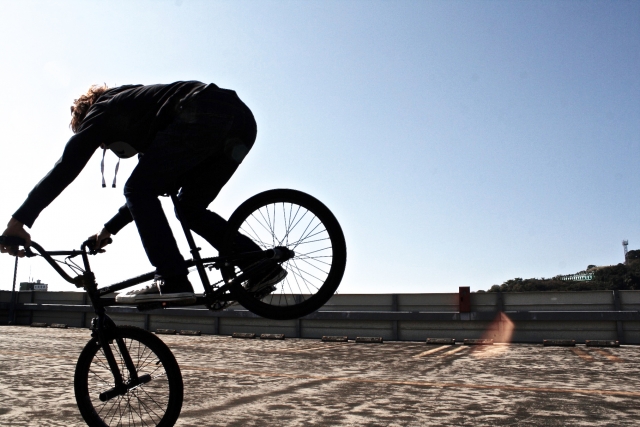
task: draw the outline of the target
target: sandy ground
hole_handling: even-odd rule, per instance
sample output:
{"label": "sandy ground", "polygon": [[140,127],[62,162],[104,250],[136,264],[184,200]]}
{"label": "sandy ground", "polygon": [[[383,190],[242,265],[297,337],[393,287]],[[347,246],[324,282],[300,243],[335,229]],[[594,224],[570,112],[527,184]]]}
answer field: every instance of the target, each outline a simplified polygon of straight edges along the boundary
{"label": "sandy ground", "polygon": [[[180,363],[185,383],[185,398],[178,426],[503,426],[640,426],[640,374],[638,370],[640,348],[631,346],[609,349],[544,347],[540,345],[448,346],[428,346],[423,343],[392,342],[383,344],[325,343],[315,340],[288,339],[284,341],[244,340],[221,336],[162,336]],[[73,376],[76,359],[89,337],[89,330],[0,326],[0,426],[84,426],[73,397]]]}

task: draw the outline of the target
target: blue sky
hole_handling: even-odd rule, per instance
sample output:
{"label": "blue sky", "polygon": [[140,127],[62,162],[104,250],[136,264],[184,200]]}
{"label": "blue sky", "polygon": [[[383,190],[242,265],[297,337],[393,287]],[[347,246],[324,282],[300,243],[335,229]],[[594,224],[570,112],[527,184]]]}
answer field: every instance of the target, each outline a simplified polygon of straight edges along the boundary
{"label": "blue sky", "polygon": [[[235,90],[254,112],[259,126],[258,140],[245,162],[211,207],[225,216],[250,195],[271,188],[294,188],[314,194],[333,210],[344,228],[350,255],[341,293],[456,292],[459,285],[481,290],[515,277],[548,277],[580,271],[589,264],[608,265],[623,261],[621,241],[628,238],[631,249],[640,248],[640,174],[638,170],[640,132],[640,3],[628,1],[481,1],[474,2],[416,1],[182,1],[60,1],[54,2],[0,1],[0,86],[0,156],[3,160],[0,213],[8,220],[32,188],[55,163],[71,133],[68,127],[70,102],[92,84],[162,83],[193,78]],[[123,202],[122,186],[136,162],[132,159],[121,164],[118,190],[100,188],[99,157],[97,153],[76,181],[40,215],[31,232],[33,239],[49,249],[73,248],[105,223]],[[120,232],[106,254],[93,259],[99,283],[105,285],[151,269],[132,225]],[[52,290],[72,290],[40,259],[20,261],[18,281],[32,277],[49,283]],[[0,258],[0,289],[11,288],[13,260],[6,256]],[[107,158],[107,181],[113,175],[114,156]],[[179,242],[185,247],[179,228],[175,228]]]}

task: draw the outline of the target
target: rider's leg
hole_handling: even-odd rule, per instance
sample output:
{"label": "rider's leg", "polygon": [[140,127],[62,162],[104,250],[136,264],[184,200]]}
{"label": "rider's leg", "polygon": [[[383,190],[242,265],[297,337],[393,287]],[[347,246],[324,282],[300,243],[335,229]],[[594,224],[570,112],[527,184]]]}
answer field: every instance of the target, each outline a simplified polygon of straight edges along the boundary
{"label": "rider's leg", "polygon": [[[222,188],[226,184],[239,165],[224,156],[217,155],[200,165],[186,176],[182,184],[181,190],[178,196],[183,216],[182,220],[186,223],[189,228],[209,242],[214,248],[220,251],[227,231],[227,221],[216,213],[206,209],[217,196]],[[243,251],[258,251],[262,249],[246,236],[239,234],[236,242]]]}

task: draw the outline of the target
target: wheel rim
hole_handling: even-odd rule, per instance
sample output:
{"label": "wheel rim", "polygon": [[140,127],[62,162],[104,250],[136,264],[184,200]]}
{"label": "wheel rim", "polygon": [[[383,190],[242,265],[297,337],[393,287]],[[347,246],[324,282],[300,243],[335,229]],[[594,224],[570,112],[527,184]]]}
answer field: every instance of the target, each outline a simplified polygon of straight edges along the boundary
{"label": "wheel rim", "polygon": [[270,249],[277,246],[283,246],[295,252],[295,256],[279,265],[287,272],[285,279],[275,285],[275,291],[261,297],[262,303],[273,306],[290,306],[300,304],[317,294],[330,275],[334,259],[334,250],[330,235],[323,221],[311,210],[297,203],[283,202],[271,202],[263,205],[248,215],[240,225],[238,231],[251,239],[263,249]]}
{"label": "wheel rim", "polygon": [[[102,348],[97,349],[89,367],[88,384],[89,397],[96,414],[108,426],[143,425],[158,425],[165,415],[168,407],[170,394],[167,373],[163,364],[154,351],[138,340],[127,338],[122,338],[130,354],[139,377],[146,374],[151,376],[151,381],[147,383],[131,389],[124,394],[103,402],[98,398],[101,393],[114,387],[113,375],[107,361]],[[110,347],[114,355],[125,383],[130,380],[130,376],[116,342],[112,341]]]}

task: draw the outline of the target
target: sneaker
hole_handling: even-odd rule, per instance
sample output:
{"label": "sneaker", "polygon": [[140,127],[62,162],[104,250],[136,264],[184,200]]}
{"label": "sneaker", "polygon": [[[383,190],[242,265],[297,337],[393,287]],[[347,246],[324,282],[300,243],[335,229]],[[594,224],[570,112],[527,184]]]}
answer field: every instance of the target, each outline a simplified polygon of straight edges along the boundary
{"label": "sneaker", "polygon": [[249,280],[245,283],[245,287],[248,291],[256,293],[263,290],[267,291],[267,288],[271,288],[266,294],[270,293],[276,290],[275,285],[285,279],[288,273],[280,265],[276,264],[269,260],[262,260],[250,266],[251,267],[263,267],[259,264],[264,264],[264,269],[269,272],[261,278],[254,278]]}
{"label": "sneaker", "polygon": [[142,289],[134,290],[116,295],[116,303],[125,304],[139,304],[153,302],[176,302],[184,304],[193,303],[196,301],[194,291],[189,281],[186,277],[179,277],[179,278],[160,280],[155,281],[154,283]]}

